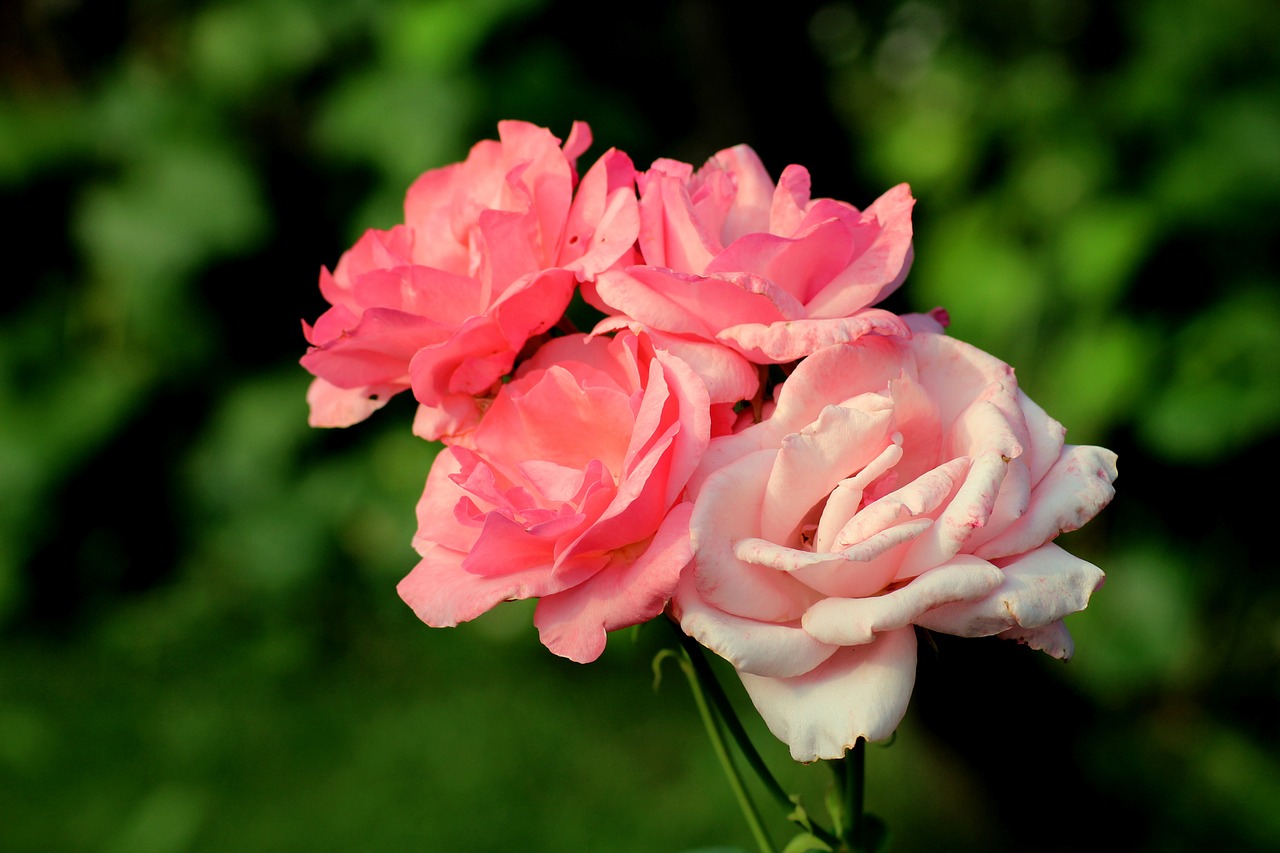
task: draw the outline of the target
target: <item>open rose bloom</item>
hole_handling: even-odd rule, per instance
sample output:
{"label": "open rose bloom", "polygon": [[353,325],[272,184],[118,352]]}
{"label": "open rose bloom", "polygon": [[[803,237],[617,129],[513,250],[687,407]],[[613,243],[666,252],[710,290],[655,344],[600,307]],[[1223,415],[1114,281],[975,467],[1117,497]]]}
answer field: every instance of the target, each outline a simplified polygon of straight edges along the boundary
{"label": "open rose bloom", "polygon": [[587,126],[577,123],[564,147],[545,129],[517,121],[499,124],[500,139],[478,143],[465,162],[424,173],[407,191],[404,224],[387,231],[370,230],[341,259],[332,274],[322,270],[319,287],[332,307],[304,332],[313,347],[301,361],[316,377],[308,396],[313,426],[345,426],[363,419],[395,393],[411,388],[421,406],[416,427],[423,438],[436,439],[464,432],[477,425],[484,403],[528,339],[549,330],[561,317],[578,283],[630,256],[638,224],[632,165],[624,153],[610,150],[576,187],[575,158],[591,144]]}
{"label": "open rose bloom", "polygon": [[555,339],[541,348],[501,390],[473,436],[474,448],[448,447],[436,459],[418,508],[419,530],[414,542],[424,558],[399,587],[401,595],[428,625],[449,626],[469,620],[507,599],[540,598],[534,620],[550,650],[581,663],[596,659],[604,649],[606,631],[637,624],[660,614],[690,556],[688,526],[692,505],[682,500],[687,482],[706,448],[709,434],[709,402],[704,385],[684,362],[654,348],[644,337],[624,332],[611,340],[574,335]]}
{"label": "open rose bloom", "polygon": [[673,607],[685,631],[732,662],[768,725],[800,761],[838,757],[858,739],[881,740],[892,734],[906,709],[915,673],[915,626],[961,636],[1002,635],[1066,659],[1073,648],[1062,617],[1084,608],[1104,574],[1051,543],[1056,536],[1089,520],[1112,498],[1115,455],[1101,448],[1063,445],[1064,430],[1018,389],[1011,368],[986,353],[941,334],[919,331],[912,337],[865,337],[856,343],[825,348],[804,360],[783,386],[771,418],[713,444],[700,467],[692,525],[695,562],[682,579]]}
{"label": "open rose bloom", "polygon": [[[425,173],[408,191],[403,226],[366,233],[320,281],[331,307],[307,332],[312,424],[339,427],[359,421],[399,391],[410,390],[420,405],[412,429],[423,438],[443,441],[417,507],[419,563],[398,586],[403,600],[430,626],[456,626],[511,599],[538,599],[534,621],[544,645],[579,663],[598,658],[610,631],[670,616],[696,641],[732,662],[768,726],[800,761],[839,757],[859,739],[884,740],[902,720],[914,682],[917,628],[969,637],[999,635],[1065,659],[1073,649],[1063,618],[1084,608],[1104,575],[1052,542],[1096,515],[1112,497],[1116,457],[1102,448],[1064,444],[1065,430],[1019,390],[1010,365],[944,334],[945,312],[901,316],[874,306],[902,284],[912,261],[912,195],[903,184],[862,210],[833,199],[811,199],[807,170],[791,165],[775,184],[750,147],[725,148],[699,169],[665,158],[637,176],[627,155],[610,149],[579,181],[575,162],[591,141],[585,125],[576,125],[563,146],[547,129],[504,121],[497,140],[478,144],[464,162]],[[601,313],[591,334],[576,333],[564,313],[576,291]]]}
{"label": "open rose bloom", "polygon": [[902,318],[871,306],[895,290],[905,278],[912,261],[911,209],[915,203],[906,184],[895,186],[863,212],[842,201],[811,198],[808,170],[795,164],[784,170],[776,187],[754,151],[742,145],[719,152],[695,173],[689,164],[662,159],[640,176],[640,248],[644,264],[609,271],[584,291],[592,303],[667,334],[718,342],[757,363],[782,363],[796,360],[825,345],[853,340],[867,333],[906,334]]}

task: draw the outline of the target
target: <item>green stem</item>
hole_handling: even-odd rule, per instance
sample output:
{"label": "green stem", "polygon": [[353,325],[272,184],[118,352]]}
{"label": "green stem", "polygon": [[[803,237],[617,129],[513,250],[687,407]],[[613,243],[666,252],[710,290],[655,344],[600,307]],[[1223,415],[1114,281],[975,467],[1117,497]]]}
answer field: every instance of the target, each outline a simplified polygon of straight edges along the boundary
{"label": "green stem", "polygon": [[685,634],[676,626],[683,649],[688,656],[705,690],[746,761],[761,780],[765,787],[784,808],[790,809],[794,804],[789,795],[773,775],[754,746],[708,662],[702,647],[697,641]]}
{"label": "green stem", "polygon": [[845,808],[848,819],[844,834],[847,849],[853,853],[864,853],[868,850],[867,827],[864,808],[865,790],[865,763],[866,743],[865,739],[859,738],[852,749],[832,768],[836,771],[840,787],[845,798]]}
{"label": "green stem", "polygon": [[[745,760],[761,781],[765,788],[783,808],[789,812],[795,809],[797,804],[777,780],[750,739],[728,697],[712,669],[702,646],[695,640],[683,632],[675,622],[671,622],[687,658],[693,667],[702,687]],[[808,822],[807,829],[835,849],[841,841],[821,826]]]}
{"label": "green stem", "polygon": [[764,827],[760,816],[740,774],[730,755],[722,733],[702,687],[696,665],[686,649],[682,667],[690,684],[691,690],[714,749],[761,853],[777,853]]}

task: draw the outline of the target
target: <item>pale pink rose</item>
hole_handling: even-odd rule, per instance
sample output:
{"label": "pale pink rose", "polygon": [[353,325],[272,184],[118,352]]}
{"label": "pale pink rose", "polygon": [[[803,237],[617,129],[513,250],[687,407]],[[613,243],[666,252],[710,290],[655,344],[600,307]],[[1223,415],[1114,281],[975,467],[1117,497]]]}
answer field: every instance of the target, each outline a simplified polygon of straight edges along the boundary
{"label": "pale pink rose", "polygon": [[810,199],[810,174],[800,165],[787,166],[775,187],[759,158],[749,146],[741,145],[718,153],[695,173],[689,164],[662,158],[637,178],[640,192],[640,248],[643,265],[609,271],[583,290],[587,299],[605,311],[623,314],[654,330],[724,343],[758,364],[795,361],[824,346],[853,340],[866,333],[907,334],[903,320],[890,312],[870,307],[896,289],[906,276],[913,256],[911,214],[914,201],[906,184],[892,188],[864,211],[832,199]]}
{"label": "pale pink rose", "polygon": [[554,653],[583,663],[597,658],[605,646],[606,632],[640,623],[661,613],[690,557],[688,527],[692,505],[684,501],[685,486],[708,444],[708,392],[686,363],[652,347],[646,336],[622,331],[614,339],[573,335],[550,340],[502,387],[468,445],[448,446],[435,460],[418,508],[419,530],[413,541],[423,559],[398,587],[401,596],[427,624],[439,627],[470,620],[505,600],[540,598],[534,617],[543,643]]}
{"label": "pale pink rose", "polygon": [[551,132],[525,122],[500,122],[498,139],[478,143],[465,161],[424,173],[407,191],[404,223],[386,231],[369,230],[341,259],[332,273],[321,270],[320,289],[332,307],[304,331],[312,346],[301,363],[317,377],[309,394],[313,426],[345,426],[363,419],[394,393],[411,388],[421,407],[414,430],[431,440],[470,430],[478,422],[484,403],[528,339],[549,330],[560,318],[576,286],[615,263],[632,261],[638,224],[632,165],[626,155],[613,149],[602,156],[576,187],[575,160],[591,142],[587,125],[576,123],[563,149]]}
{"label": "pale pink rose", "polygon": [[1017,640],[1065,660],[1073,648],[1062,617],[1084,608],[1104,573],[1051,543],[1058,534],[1084,525],[1112,496],[1116,455],[1099,447],[1063,445],[1064,429],[1018,389],[1012,367],[973,347],[940,334],[918,330],[912,338],[869,336],[811,354],[785,382],[770,418],[737,434],[713,440],[690,487],[696,498],[691,527],[696,564],[682,579],[671,607],[686,632],[733,663],[764,721],[800,761],[839,757],[860,737],[874,741],[889,737],[903,716],[915,680],[915,626],[966,637],[996,635]]}

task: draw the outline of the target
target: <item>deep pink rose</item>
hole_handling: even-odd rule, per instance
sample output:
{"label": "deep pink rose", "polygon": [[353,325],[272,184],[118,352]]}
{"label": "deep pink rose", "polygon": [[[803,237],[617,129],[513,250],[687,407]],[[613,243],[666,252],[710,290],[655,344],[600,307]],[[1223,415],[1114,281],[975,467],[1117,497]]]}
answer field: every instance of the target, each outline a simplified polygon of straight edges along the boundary
{"label": "deep pink rose", "polygon": [[696,498],[691,527],[695,560],[672,601],[683,630],[733,663],[764,721],[800,761],[839,757],[860,737],[876,741],[890,736],[904,715],[916,673],[915,626],[966,637],[994,635],[1015,639],[1065,660],[1073,648],[1062,617],[1084,608],[1104,574],[1051,542],[1058,534],[1084,525],[1112,496],[1116,455],[1099,447],[1063,445],[1064,429],[1018,389],[1012,367],[973,347],[941,334],[919,331],[912,338],[871,336],[813,353],[785,380],[770,418],[737,434],[713,440],[690,487]]}
{"label": "deep pink rose", "polygon": [[418,508],[419,529],[414,542],[423,559],[399,585],[400,595],[431,626],[452,626],[480,615],[504,600],[540,598],[534,618],[543,643],[556,654],[584,663],[597,658],[605,646],[606,632],[644,622],[661,612],[690,556],[688,528],[691,505],[683,500],[686,484],[708,444],[708,396],[703,384],[685,362],[653,348],[645,336],[623,331],[613,339],[572,335],[549,341],[501,388],[468,446],[450,445],[436,457]]}
{"label": "deep pink rose", "polygon": [[407,191],[404,223],[387,231],[369,230],[340,260],[332,274],[322,269],[319,286],[332,307],[304,331],[312,347],[301,363],[317,377],[308,395],[313,426],[345,426],[362,419],[396,393],[411,387],[421,407],[414,431],[432,440],[474,428],[484,405],[475,398],[489,396],[528,339],[546,331],[559,320],[576,286],[615,263],[631,261],[638,224],[632,164],[625,154],[611,149],[586,173],[576,191],[575,160],[591,142],[586,124],[576,123],[563,149],[551,132],[525,122],[500,122],[499,140],[478,142],[465,161],[424,173]]}
{"label": "deep pink rose", "polygon": [[847,342],[869,332],[906,334],[903,320],[888,311],[868,308],[901,285],[912,261],[911,211],[914,201],[906,184],[891,189],[864,211],[831,199],[810,199],[810,175],[801,165],[788,166],[775,186],[752,148],[741,145],[718,153],[695,173],[689,164],[662,158],[638,178],[640,193],[640,248],[643,265],[609,271],[583,290],[589,300],[604,310],[621,314],[661,332],[721,342],[758,363],[782,363],[797,360],[826,345]]}

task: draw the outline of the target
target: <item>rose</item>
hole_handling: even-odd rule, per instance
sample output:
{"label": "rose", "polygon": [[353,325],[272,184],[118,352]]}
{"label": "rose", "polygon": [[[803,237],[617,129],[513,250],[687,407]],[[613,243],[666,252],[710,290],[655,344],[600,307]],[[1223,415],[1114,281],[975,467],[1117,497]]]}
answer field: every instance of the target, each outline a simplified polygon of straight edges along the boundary
{"label": "rose", "polygon": [[875,741],[889,736],[904,715],[915,676],[915,626],[961,636],[997,635],[1021,641],[1065,659],[1073,648],[1061,618],[1085,607],[1103,572],[1051,543],[1059,532],[1075,529],[1094,516],[1112,497],[1115,455],[1103,448],[1063,446],[1064,429],[1018,389],[1011,368],[983,351],[940,334],[918,331],[911,339],[875,336],[821,350],[800,363],[783,386],[768,420],[712,442],[690,488],[696,496],[691,528],[695,561],[673,597],[673,612],[686,632],[733,663],[767,725],[801,761],[838,757],[860,737]]}
{"label": "rose", "polygon": [[905,183],[890,190],[864,211],[831,199],[810,200],[809,172],[799,165],[786,167],[776,188],[753,149],[742,145],[719,152],[695,173],[689,164],[662,158],[637,178],[640,191],[640,249],[644,265],[612,270],[583,288],[585,297],[603,310],[620,313],[658,332],[721,342],[757,363],[782,363],[796,360],[826,345],[846,342],[868,332],[906,334],[902,319],[886,311],[867,308],[895,290],[906,276],[912,260],[911,194]]}
{"label": "rose", "polygon": [[576,157],[591,143],[586,124],[576,123],[563,149],[548,130],[521,122],[500,122],[499,139],[478,143],[465,161],[425,173],[408,189],[404,223],[387,231],[370,230],[341,258],[333,273],[321,271],[320,288],[332,307],[304,331],[312,347],[301,363],[317,377],[308,395],[313,426],[345,426],[363,419],[397,392],[410,388],[421,405],[414,431],[429,439],[448,437],[474,427],[484,406],[475,398],[489,396],[529,338],[547,331],[563,314],[578,280],[592,277],[615,262],[631,260],[638,222],[630,159],[611,149],[591,168],[574,194]]}
{"label": "rose", "polygon": [[414,541],[423,559],[398,587],[402,598],[431,626],[452,626],[480,615],[504,600],[540,597],[534,617],[543,643],[555,653],[579,662],[593,661],[604,649],[606,632],[642,622],[660,614],[690,556],[688,530],[691,505],[683,501],[685,487],[709,441],[708,395],[699,377],[682,361],[653,347],[646,336],[623,331],[613,339],[572,335],[548,341],[499,392],[467,445],[449,446],[436,457],[418,508],[419,529]]}

